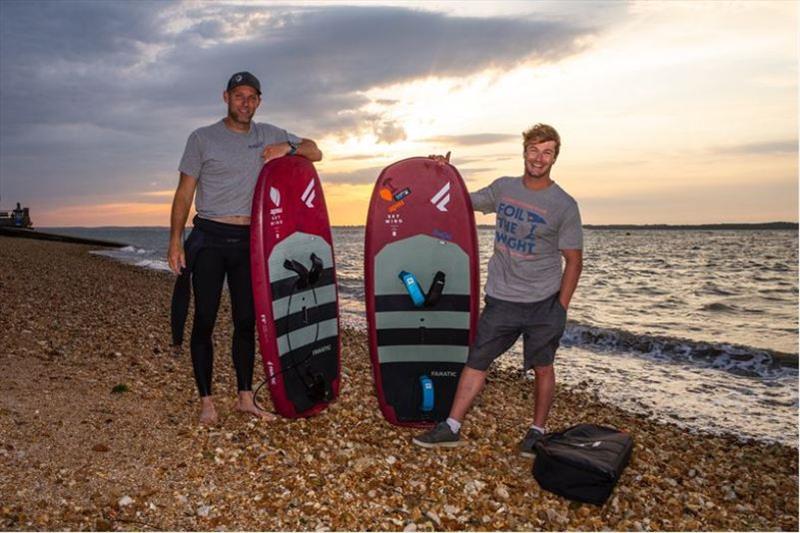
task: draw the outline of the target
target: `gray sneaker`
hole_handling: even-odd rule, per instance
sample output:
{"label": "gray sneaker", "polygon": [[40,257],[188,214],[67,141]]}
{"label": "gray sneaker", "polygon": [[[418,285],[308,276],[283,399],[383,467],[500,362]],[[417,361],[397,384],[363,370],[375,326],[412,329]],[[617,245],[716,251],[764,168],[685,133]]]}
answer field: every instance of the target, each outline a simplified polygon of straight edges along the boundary
{"label": "gray sneaker", "polygon": [[544,433],[534,428],[530,428],[523,439],[519,444],[520,456],[531,458],[535,457],[535,443],[544,436]]}
{"label": "gray sneaker", "polygon": [[446,422],[441,422],[433,428],[413,438],[412,441],[416,445],[427,448],[450,447],[458,447],[461,443],[460,438],[458,433],[454,433]]}

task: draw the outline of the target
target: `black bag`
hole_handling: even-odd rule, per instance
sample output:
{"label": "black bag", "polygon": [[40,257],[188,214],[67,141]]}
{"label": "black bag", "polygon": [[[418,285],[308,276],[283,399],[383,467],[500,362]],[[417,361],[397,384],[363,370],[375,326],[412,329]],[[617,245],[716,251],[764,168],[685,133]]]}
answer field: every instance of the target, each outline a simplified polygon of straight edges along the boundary
{"label": "black bag", "polygon": [[590,424],[579,424],[563,431],[544,435],[536,444],[536,458],[533,465],[533,476],[542,488],[569,499],[600,505],[608,499],[622,472],[629,462],[633,446],[633,440],[630,435],[617,429]]}

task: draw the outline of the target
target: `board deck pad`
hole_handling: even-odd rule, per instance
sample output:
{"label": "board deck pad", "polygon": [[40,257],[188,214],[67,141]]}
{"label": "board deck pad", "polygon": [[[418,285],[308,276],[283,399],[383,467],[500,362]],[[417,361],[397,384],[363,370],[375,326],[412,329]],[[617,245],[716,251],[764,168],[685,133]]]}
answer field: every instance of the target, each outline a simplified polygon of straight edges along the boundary
{"label": "board deck pad", "polygon": [[[461,176],[452,165],[440,165],[431,159],[418,157],[397,162],[384,169],[376,182],[370,202],[365,239],[365,286],[369,343],[375,386],[382,414],[392,424],[410,426],[428,426],[447,417],[475,329],[478,313],[478,258],[477,237],[472,206]],[[402,271],[413,273],[423,291],[427,292],[437,272],[445,273],[445,285],[440,299],[431,307],[416,307],[398,275]],[[423,410],[421,376],[427,376],[433,383],[434,404],[432,410]]]}
{"label": "board deck pad", "polygon": [[[268,162],[261,171],[254,194],[251,224],[251,270],[259,345],[271,395],[276,411],[284,417],[293,418],[312,416],[325,409],[330,402],[319,398],[319,391],[314,391],[314,375],[321,377],[328,383],[332,401],[338,396],[340,383],[340,350],[338,296],[331,231],[320,180],[311,162],[299,156],[286,156]],[[285,266],[286,259],[297,261],[308,270],[312,269],[312,253],[323,262],[318,279],[312,286],[303,287],[298,274]]]}

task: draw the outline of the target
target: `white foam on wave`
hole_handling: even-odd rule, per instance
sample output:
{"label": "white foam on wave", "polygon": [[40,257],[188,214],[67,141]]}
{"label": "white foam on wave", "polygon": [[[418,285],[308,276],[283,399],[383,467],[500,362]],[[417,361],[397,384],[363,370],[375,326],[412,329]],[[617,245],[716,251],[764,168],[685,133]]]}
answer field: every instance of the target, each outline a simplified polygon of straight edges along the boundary
{"label": "white foam on wave", "polygon": [[167,261],[158,259],[145,259],[147,260],[142,260],[135,263],[134,264],[139,267],[162,271],[170,271]]}
{"label": "white foam on wave", "polygon": [[131,255],[138,255],[155,254],[155,251],[136,247],[128,245],[118,249],[102,250],[94,250],[89,252],[93,254],[113,257]]}
{"label": "white foam on wave", "polygon": [[93,255],[103,256],[106,257],[117,258],[119,255],[119,250],[90,250],[89,253]]}
{"label": "white foam on wave", "polygon": [[562,342],[568,346],[577,346],[595,350],[613,351],[627,353],[656,362],[667,363],[686,363],[699,367],[725,371],[736,375],[766,379],[798,376],[797,354],[784,354],[768,350],[725,343],[713,343],[693,341],[682,339],[637,334],[625,331],[575,324],[569,326],[565,332]]}
{"label": "white foam on wave", "polygon": [[107,257],[126,264],[131,264],[138,267],[161,271],[170,271],[169,266],[166,260],[159,257],[141,258],[147,255],[155,256],[157,255],[154,251],[138,248],[131,246],[127,246],[122,248],[113,250],[98,250],[90,251],[91,254]]}

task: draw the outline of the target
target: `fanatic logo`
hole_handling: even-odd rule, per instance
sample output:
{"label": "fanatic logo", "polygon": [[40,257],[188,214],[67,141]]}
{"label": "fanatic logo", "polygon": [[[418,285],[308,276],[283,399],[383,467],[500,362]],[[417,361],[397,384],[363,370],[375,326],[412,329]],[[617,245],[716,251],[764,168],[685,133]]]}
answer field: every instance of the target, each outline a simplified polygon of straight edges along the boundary
{"label": "fanatic logo", "polygon": [[332,350],[332,346],[329,344],[324,346],[317,348],[312,351],[312,355],[317,355],[322,353],[327,352]]}
{"label": "fanatic logo", "polygon": [[304,192],[301,196],[301,199],[309,209],[314,207],[313,202],[316,196],[314,188],[315,182],[313,177],[308,184]]}
{"label": "fanatic logo", "polygon": [[450,183],[449,181],[431,198],[431,202],[435,205],[439,211],[447,212],[447,205],[450,200],[450,196],[449,192],[450,188]]}

